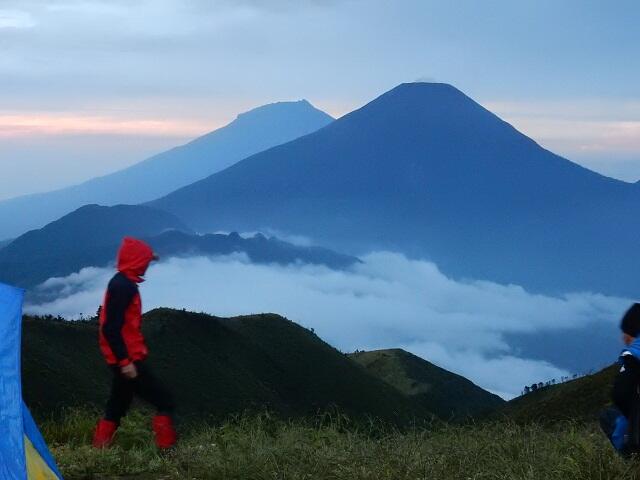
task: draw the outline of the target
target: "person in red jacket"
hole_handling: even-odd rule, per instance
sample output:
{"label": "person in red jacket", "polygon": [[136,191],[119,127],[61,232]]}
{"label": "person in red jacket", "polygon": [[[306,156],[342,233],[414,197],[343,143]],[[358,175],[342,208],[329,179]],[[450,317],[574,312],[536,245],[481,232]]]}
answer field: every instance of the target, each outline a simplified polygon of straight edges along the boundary
{"label": "person in red jacket", "polygon": [[109,283],[99,315],[99,343],[101,351],[113,374],[111,393],[106,406],[104,418],[100,419],[96,427],[92,445],[97,448],[106,448],[111,444],[122,417],[126,414],[135,395],[155,407],[157,413],[153,419],[152,425],[157,446],[161,449],[171,448],[176,442],[177,436],[173,425],[172,416],[174,409],[172,396],[156,379],[145,362],[148,352],[141,330],[142,314],[141,299],[138,288],[150,263],[157,258],[150,246],[144,242],[130,237],[125,237],[118,253],[117,264],[117,272]]}

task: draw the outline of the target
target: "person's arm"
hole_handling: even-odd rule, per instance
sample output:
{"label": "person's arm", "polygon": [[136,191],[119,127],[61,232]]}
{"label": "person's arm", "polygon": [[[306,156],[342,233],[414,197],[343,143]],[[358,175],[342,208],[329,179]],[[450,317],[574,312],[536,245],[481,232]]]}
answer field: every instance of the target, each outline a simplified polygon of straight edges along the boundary
{"label": "person's arm", "polygon": [[105,309],[105,321],[102,328],[103,334],[118,361],[118,365],[122,367],[131,363],[128,353],[127,348],[122,335],[122,329],[124,325],[126,311],[136,293],[136,286],[127,279],[116,277],[109,284]]}
{"label": "person's arm", "polygon": [[633,411],[633,406],[638,400],[638,388],[640,381],[640,362],[634,356],[627,352],[621,356],[622,364],[620,370],[614,381],[612,396],[613,402],[623,415],[629,419]]}

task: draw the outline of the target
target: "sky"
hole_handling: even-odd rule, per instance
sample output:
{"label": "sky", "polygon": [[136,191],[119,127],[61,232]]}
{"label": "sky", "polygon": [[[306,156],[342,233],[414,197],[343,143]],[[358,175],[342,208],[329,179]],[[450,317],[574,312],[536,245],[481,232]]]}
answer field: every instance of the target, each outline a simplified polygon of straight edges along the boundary
{"label": "sky", "polygon": [[[194,311],[214,312],[222,317],[273,311],[314,330],[323,339],[344,352],[389,348],[403,348],[442,367],[467,377],[479,385],[505,398],[517,396],[525,385],[546,381],[608,365],[583,365],[583,369],[575,372],[566,370],[540,358],[529,358],[509,344],[507,336],[537,332],[557,336],[569,330],[597,324],[607,330],[617,329],[617,323],[629,304],[629,300],[590,293],[577,293],[556,297],[532,294],[515,285],[500,285],[485,281],[456,281],[443,274],[435,264],[425,261],[411,260],[400,254],[387,252],[374,252],[362,257],[363,262],[345,271],[335,271],[323,266],[297,264],[285,266],[251,264],[246,256],[171,258],[151,266],[141,290],[145,311],[157,307],[185,308]],[[113,273],[113,269],[88,267],[67,277],[50,279],[38,288],[40,298],[48,296],[54,300],[26,306],[29,313],[61,315],[70,318],[93,315],[102,299],[104,288]],[[618,350],[617,345],[612,345],[612,361]]]}
{"label": "sky", "polygon": [[640,3],[634,0],[612,2],[587,0],[537,1],[321,0],[0,0],[0,199],[65,186],[124,167],[228,123],[239,113],[266,103],[304,98],[336,117],[362,105],[401,82],[439,81],[453,84],[552,151],[605,174],[629,181],[640,179]]}

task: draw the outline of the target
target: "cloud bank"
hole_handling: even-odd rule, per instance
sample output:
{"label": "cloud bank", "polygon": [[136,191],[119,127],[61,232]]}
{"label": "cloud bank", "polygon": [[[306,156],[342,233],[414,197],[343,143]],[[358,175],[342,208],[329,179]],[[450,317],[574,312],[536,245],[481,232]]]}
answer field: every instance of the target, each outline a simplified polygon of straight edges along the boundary
{"label": "cloud bank", "polygon": [[[504,340],[504,334],[560,330],[584,325],[595,320],[614,323],[628,305],[627,300],[586,293],[557,298],[530,294],[520,287],[511,285],[506,286],[484,281],[455,281],[442,274],[434,263],[409,259],[396,253],[378,252],[363,257],[364,262],[347,271],[334,271],[322,266],[300,265],[285,266],[252,264],[245,256],[173,258],[152,267],[141,289],[146,310],[162,306],[202,311],[221,316],[268,312],[279,313],[317,332],[322,338],[343,351],[401,347],[450,370],[465,376],[482,386],[505,397],[518,394],[523,385],[571,374],[545,361],[520,358]],[[39,287],[37,294],[48,295],[56,300],[27,306],[28,313],[62,315],[70,318],[94,313],[102,299],[104,288],[113,272],[109,269],[86,268],[65,278],[50,279]]]}

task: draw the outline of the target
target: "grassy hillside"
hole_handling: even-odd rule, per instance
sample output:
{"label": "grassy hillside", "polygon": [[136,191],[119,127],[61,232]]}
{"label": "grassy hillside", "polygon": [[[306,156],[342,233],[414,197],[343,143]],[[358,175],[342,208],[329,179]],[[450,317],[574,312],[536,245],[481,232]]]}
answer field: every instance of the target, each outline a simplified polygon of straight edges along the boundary
{"label": "grassy hillside", "polygon": [[385,381],[416,401],[428,410],[436,412],[444,418],[459,417],[473,415],[492,410],[505,403],[501,398],[484,390],[463,377],[452,373],[401,349],[392,349],[363,352],[357,352],[351,355],[352,359],[365,367],[369,372]]}
{"label": "grassy hillside", "polygon": [[589,422],[597,419],[601,410],[610,403],[610,397],[613,380],[618,369],[616,366],[611,366],[595,374],[586,376],[562,384],[549,386],[510,401],[499,411],[498,415],[505,415],[517,422],[535,422],[547,424],[568,420],[573,420]]}
{"label": "grassy hillside", "polygon": [[[277,315],[260,315],[227,319],[221,319],[207,315],[167,309],[157,309],[145,315],[144,330],[152,354],[148,360],[158,374],[174,391],[182,418],[220,417],[246,410],[270,410],[286,415],[303,416],[336,406],[350,415],[359,417],[370,416],[396,422],[428,417],[429,412],[386,383],[372,375],[307,330]],[[97,347],[97,326],[95,322],[69,322],[52,319],[26,318],[24,324],[23,349],[23,378],[25,399],[35,412],[46,413],[70,406],[102,406],[108,391],[110,374],[99,355]]]}

